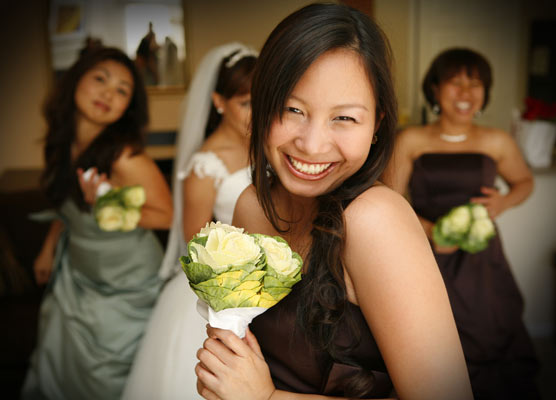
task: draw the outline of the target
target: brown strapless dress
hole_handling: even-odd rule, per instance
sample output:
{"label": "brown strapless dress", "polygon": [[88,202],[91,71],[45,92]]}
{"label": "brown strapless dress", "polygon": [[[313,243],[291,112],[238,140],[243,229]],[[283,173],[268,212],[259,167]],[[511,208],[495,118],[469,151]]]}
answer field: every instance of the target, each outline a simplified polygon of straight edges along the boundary
{"label": "brown strapless dress", "polygon": [[[529,336],[522,320],[523,300],[504,253],[498,234],[485,250],[473,255],[460,250],[450,254],[434,254],[445,282],[467,363],[475,399],[540,399],[535,381],[539,365]],[[415,159],[409,185],[411,201],[417,214],[433,222],[455,206],[467,203],[473,197],[480,196],[480,186],[493,187],[497,171],[497,164],[490,156],[480,153],[426,153]]]}
{"label": "brown strapless dress", "polygon": [[392,394],[392,385],[379,349],[358,306],[348,303],[349,311],[355,318],[361,329],[359,340],[341,329],[336,342],[343,346],[356,343],[355,349],[347,356],[354,361],[349,364],[339,362],[325,352],[314,350],[296,323],[296,311],[303,281],[294,286],[292,292],[279,303],[253,320],[250,326],[260,345],[271,372],[272,378],[277,389],[298,393],[334,396],[345,396],[343,379],[363,371],[374,375],[374,385],[362,398],[385,398]]}

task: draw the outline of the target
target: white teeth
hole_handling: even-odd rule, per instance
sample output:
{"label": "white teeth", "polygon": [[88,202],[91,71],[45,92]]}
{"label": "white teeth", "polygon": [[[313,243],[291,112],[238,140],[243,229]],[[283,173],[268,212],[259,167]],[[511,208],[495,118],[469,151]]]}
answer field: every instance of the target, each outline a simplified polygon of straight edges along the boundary
{"label": "white teeth", "polygon": [[467,110],[471,107],[471,103],[462,101],[458,102],[455,103],[456,107],[461,110]]}
{"label": "white teeth", "polygon": [[308,164],[302,163],[296,160],[289,156],[288,158],[295,169],[306,174],[315,175],[319,174],[328,168],[332,163],[318,164]]}

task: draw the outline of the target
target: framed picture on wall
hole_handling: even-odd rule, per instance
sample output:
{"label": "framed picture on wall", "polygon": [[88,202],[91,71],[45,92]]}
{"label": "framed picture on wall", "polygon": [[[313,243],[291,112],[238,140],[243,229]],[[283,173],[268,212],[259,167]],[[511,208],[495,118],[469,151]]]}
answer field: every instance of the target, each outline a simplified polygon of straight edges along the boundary
{"label": "framed picture on wall", "polygon": [[55,0],[51,3],[49,21],[50,36],[52,40],[62,40],[83,39],[85,35],[85,4],[84,0]]}

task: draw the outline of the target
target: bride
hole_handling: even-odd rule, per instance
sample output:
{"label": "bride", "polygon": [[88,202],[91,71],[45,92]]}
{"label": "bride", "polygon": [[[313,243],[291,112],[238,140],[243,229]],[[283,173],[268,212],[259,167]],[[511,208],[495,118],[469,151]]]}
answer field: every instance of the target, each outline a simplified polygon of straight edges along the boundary
{"label": "bride", "polygon": [[196,310],[197,297],[189,287],[186,277],[179,264],[179,257],[184,254],[187,241],[213,218],[224,223],[231,223],[236,200],[250,181],[248,162],[251,76],[256,62],[256,51],[239,43],[230,43],[212,49],[201,62],[192,83],[185,105],[184,117],[177,144],[178,152],[175,162],[175,170],[173,183],[174,199],[174,217],[167,249],[160,273],[163,279],[169,279],[158,300],[136,357],[122,399],[151,399],[198,398],[194,368],[197,361],[196,352],[206,337],[205,322]]}

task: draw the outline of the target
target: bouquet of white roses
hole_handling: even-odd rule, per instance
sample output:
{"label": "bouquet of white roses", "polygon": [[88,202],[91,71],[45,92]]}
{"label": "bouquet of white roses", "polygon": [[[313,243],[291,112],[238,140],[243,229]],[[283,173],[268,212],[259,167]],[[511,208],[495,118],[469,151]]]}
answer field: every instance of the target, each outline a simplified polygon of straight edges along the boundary
{"label": "bouquet of white roses", "polygon": [[[95,203],[93,209],[93,213],[99,227],[105,231],[130,231],[135,229],[141,217],[141,208],[146,200],[146,196],[144,188],[139,185],[133,185],[120,188],[114,188],[107,182],[102,182],[97,189]],[[82,174],[85,180],[98,179],[98,175],[93,176],[93,170],[89,169]]]}
{"label": "bouquet of white roses", "polygon": [[230,225],[211,222],[190,240],[187,247],[187,255],[181,257],[180,261],[189,281],[190,286],[202,301],[198,306],[199,310],[212,326],[233,330],[238,336],[243,337],[247,326],[252,319],[274,305],[290,293],[292,286],[301,279],[302,260],[282,238],[258,234],[246,234],[243,230]]}
{"label": "bouquet of white roses", "polygon": [[446,214],[438,219],[433,228],[433,239],[436,244],[442,246],[450,246],[457,245],[463,250],[472,253],[476,253],[487,248],[489,240],[496,235],[496,232],[494,224],[488,215],[486,208],[480,204],[471,203],[455,207]]}
{"label": "bouquet of white roses", "polygon": [[107,231],[130,231],[135,229],[141,217],[141,208],[144,203],[146,198],[144,188],[139,185],[133,185],[120,188],[111,188],[107,192],[96,199],[93,211],[98,224],[101,229]]}

